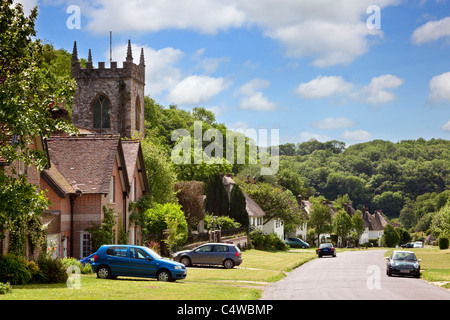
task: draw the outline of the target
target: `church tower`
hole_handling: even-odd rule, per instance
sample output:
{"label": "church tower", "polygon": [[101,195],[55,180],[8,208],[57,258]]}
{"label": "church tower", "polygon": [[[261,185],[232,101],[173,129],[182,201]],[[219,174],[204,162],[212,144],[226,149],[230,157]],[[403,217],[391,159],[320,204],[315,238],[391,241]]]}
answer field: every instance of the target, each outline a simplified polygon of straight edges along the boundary
{"label": "church tower", "polygon": [[104,134],[118,134],[124,138],[138,138],[143,139],[145,134],[144,123],[145,65],[143,48],[141,52],[139,66],[133,62],[131,42],[128,42],[127,56],[122,68],[117,68],[117,62],[111,62],[110,68],[105,68],[105,62],[98,62],[98,69],[93,66],[91,50],[89,52],[86,68],[81,67],[78,57],[77,45],[75,41],[72,55],[71,72],[77,83],[77,90],[73,100],[72,121],[74,125]]}

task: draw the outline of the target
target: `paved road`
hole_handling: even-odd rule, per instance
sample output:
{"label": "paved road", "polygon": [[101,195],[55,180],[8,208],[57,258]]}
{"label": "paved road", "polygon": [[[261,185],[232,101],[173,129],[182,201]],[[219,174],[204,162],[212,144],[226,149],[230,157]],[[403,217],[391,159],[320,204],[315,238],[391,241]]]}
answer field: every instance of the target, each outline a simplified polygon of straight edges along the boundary
{"label": "paved road", "polygon": [[384,257],[386,250],[363,250],[338,253],[336,258],[328,257],[313,260],[303,265],[292,272],[285,278],[266,287],[260,300],[371,300],[450,300],[450,292],[444,289],[429,283],[421,279],[406,277],[387,277],[386,272],[386,261]]}

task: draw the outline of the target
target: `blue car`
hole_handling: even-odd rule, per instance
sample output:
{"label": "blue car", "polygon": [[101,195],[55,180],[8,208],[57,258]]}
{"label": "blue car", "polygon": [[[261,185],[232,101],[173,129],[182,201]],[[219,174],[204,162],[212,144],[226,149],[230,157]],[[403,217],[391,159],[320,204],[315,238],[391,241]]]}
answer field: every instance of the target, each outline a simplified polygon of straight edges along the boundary
{"label": "blue car", "polygon": [[97,254],[95,253],[92,254],[85,258],[78,260],[83,266],[87,263],[92,264],[93,262],[94,256]]}
{"label": "blue car", "polygon": [[103,279],[113,279],[119,276],[154,278],[160,281],[168,281],[172,282],[178,280],[185,279],[187,274],[186,267],[182,264],[171,260],[165,259],[149,248],[141,246],[125,245],[104,245],[95,253],[92,265],[92,270],[97,273],[97,277]]}
{"label": "blue car", "polygon": [[336,251],[334,247],[331,243],[322,243],[317,250],[318,257],[320,258],[325,255],[331,255],[332,257],[336,257]]}

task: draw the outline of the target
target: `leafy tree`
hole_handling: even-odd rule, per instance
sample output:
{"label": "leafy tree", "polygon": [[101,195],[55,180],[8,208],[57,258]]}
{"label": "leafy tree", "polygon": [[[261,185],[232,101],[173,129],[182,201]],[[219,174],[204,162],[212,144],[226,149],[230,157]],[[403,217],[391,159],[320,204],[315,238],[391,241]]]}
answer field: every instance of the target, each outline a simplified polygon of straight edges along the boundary
{"label": "leafy tree", "polygon": [[264,224],[265,224],[274,219],[278,219],[283,221],[285,231],[294,231],[298,226],[302,225],[303,221],[300,209],[298,205],[297,200],[290,190],[286,190],[268,183],[260,182],[256,183],[239,183],[239,185],[245,193],[257,203],[265,213]]}
{"label": "leafy tree", "polygon": [[380,195],[376,195],[371,202],[372,208],[381,210],[389,217],[398,217],[403,205],[403,196],[401,192],[397,192],[387,191]]}
{"label": "leafy tree", "polygon": [[230,209],[229,201],[229,197],[227,192],[224,186],[222,178],[219,173],[216,173],[211,175],[205,185],[205,191],[206,199],[205,206],[207,212],[217,216],[229,216],[229,207]]}
{"label": "leafy tree", "polygon": [[205,206],[203,194],[204,190],[204,183],[199,181],[180,181],[175,183],[175,189],[178,202],[181,206],[186,218],[189,227],[193,227],[205,218]]}
{"label": "leafy tree", "polygon": [[434,215],[432,222],[431,228],[433,232],[433,234],[438,234],[443,237],[449,237],[450,235],[450,199],[445,206],[440,209],[438,213]]}
{"label": "leafy tree", "polygon": [[362,214],[363,213],[359,210],[358,209],[352,217],[352,223],[355,236],[356,244],[359,244],[359,240],[365,229],[363,223]]}
{"label": "leafy tree", "polygon": [[[51,115],[51,111],[60,103],[70,103],[75,92],[75,83],[70,80],[60,80],[51,72],[42,68],[43,47],[40,40],[36,40],[35,22],[37,15],[37,8],[33,9],[29,16],[25,16],[21,4],[13,5],[13,0],[5,0],[0,3],[0,159],[12,163],[22,162],[27,166],[33,165],[39,170],[43,170],[47,163],[47,159],[44,153],[34,148],[34,138],[39,137],[46,138],[56,131],[63,130],[67,132],[74,132],[74,128],[63,119],[54,120]],[[40,216],[48,206],[48,201],[42,192],[36,192],[36,187],[29,184],[25,176],[11,166],[12,174],[5,170],[0,170],[0,225],[8,228],[11,222],[21,217],[32,215]]]}
{"label": "leafy tree", "polygon": [[341,208],[336,214],[333,219],[332,222],[333,229],[336,234],[342,241],[342,243],[346,243],[345,242],[350,235],[350,232],[353,227],[352,221],[351,217],[343,210]]}
{"label": "leafy tree", "polygon": [[248,213],[246,209],[246,200],[244,194],[239,186],[235,184],[231,191],[230,198],[230,217],[240,223],[242,226],[247,227],[249,226],[249,218]]}
{"label": "leafy tree", "polygon": [[385,228],[384,230],[383,239],[385,246],[390,247],[394,247],[399,244],[400,238],[399,234],[397,232],[394,227],[390,224],[388,224]]}
{"label": "leafy tree", "polygon": [[415,213],[414,203],[411,201],[407,201],[400,212],[399,220],[403,225],[406,229],[409,229],[417,224],[416,211]]}
{"label": "leafy tree", "polygon": [[92,252],[97,251],[101,245],[114,243],[114,228],[116,224],[116,217],[112,208],[108,208],[105,206],[103,206],[103,210],[104,216],[103,220],[101,224],[97,224],[91,221],[91,226],[87,230],[91,235],[91,240]]}
{"label": "leafy tree", "polygon": [[309,199],[312,205],[312,208],[309,215],[308,227],[315,228],[315,233],[320,245],[320,234],[322,234],[331,231],[332,216],[331,218],[330,208],[322,203],[323,197],[318,198],[314,197]]}

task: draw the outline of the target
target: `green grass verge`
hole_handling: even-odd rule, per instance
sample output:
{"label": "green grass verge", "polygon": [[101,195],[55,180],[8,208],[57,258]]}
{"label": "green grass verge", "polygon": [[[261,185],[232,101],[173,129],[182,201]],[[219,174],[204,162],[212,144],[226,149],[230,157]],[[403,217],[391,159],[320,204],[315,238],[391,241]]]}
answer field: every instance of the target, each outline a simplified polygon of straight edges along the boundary
{"label": "green grass verge", "polygon": [[314,249],[307,250],[296,249],[284,252],[267,252],[255,250],[248,250],[243,252],[244,263],[238,268],[227,270],[220,267],[214,267],[188,268],[188,277],[184,280],[173,283],[159,282],[153,279],[133,278],[120,277],[116,280],[105,280],[97,279],[95,275],[80,275],[80,289],[69,289],[66,284],[46,285],[13,286],[12,292],[5,295],[0,295],[0,300],[258,300],[265,286],[269,283],[277,281],[285,276],[285,272],[289,272],[298,266],[314,258],[315,254]]}

